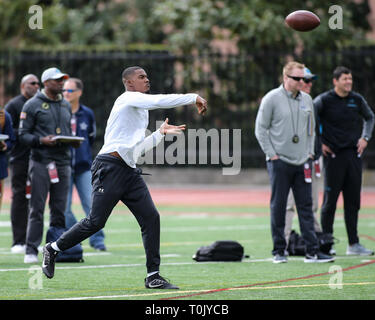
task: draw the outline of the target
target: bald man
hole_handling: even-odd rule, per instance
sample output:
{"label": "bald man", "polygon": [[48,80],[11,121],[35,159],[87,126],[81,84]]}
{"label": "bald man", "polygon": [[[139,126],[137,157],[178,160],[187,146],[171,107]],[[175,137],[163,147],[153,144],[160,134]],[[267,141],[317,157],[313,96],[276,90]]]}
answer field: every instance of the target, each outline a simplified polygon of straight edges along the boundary
{"label": "bald man", "polygon": [[6,104],[5,108],[12,118],[13,128],[16,139],[14,146],[11,151],[9,162],[12,192],[11,213],[11,221],[13,237],[13,241],[11,251],[14,253],[25,253],[25,245],[28,210],[28,200],[25,194],[28,169],[28,163],[30,150],[27,146],[19,144],[18,137],[18,130],[20,113],[25,102],[35,95],[39,88],[39,82],[38,77],[33,74],[27,74],[21,79],[20,88],[20,94],[12,99]]}

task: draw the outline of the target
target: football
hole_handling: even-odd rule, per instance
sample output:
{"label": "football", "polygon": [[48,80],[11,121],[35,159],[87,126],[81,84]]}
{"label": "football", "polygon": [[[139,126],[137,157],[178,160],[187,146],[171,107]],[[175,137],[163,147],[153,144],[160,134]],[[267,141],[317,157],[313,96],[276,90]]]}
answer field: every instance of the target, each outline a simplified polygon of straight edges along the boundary
{"label": "football", "polygon": [[320,20],[318,16],[312,12],[311,11],[303,10],[299,10],[291,13],[285,18],[285,23],[291,28],[297,31],[305,32],[310,31],[314,29],[320,25]]}

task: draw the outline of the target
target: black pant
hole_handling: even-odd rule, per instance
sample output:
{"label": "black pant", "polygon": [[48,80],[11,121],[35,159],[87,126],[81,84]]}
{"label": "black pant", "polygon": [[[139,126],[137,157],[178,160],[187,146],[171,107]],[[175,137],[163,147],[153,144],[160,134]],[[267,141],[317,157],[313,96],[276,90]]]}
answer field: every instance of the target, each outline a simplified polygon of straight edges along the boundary
{"label": "black pant", "polygon": [[10,174],[11,182],[12,198],[10,211],[11,217],[11,221],[13,237],[13,245],[21,245],[25,244],[26,240],[26,236],[28,213],[28,204],[29,200],[27,199],[25,194],[26,186],[26,182],[28,174],[28,160],[21,162],[10,163]]}
{"label": "black pant", "polygon": [[62,235],[57,241],[57,245],[61,250],[65,250],[84,240],[103,228],[113,209],[121,200],[132,212],[141,228],[142,237],[146,255],[146,266],[148,272],[158,271],[160,264],[160,216],[153,202],[148,189],[143,179],[140,174],[142,170],[130,168],[125,162],[120,159],[110,155],[98,155],[94,161],[91,168],[93,189],[92,198],[92,206],[91,211],[88,217],[83,219]]}
{"label": "black pant", "polygon": [[344,215],[345,223],[349,244],[351,245],[359,242],[357,231],[358,218],[358,214],[360,207],[360,198],[362,179],[362,159],[358,157],[355,149],[345,149],[334,154],[337,156],[333,159],[332,156],[324,157],[324,173],[325,177],[324,186],[324,197],[321,212],[321,223],[323,232],[333,234],[333,227],[337,201],[340,193],[342,190],[344,203]]}
{"label": "black pant", "polygon": [[267,167],[270,179],[271,187],[271,230],[273,242],[273,246],[272,255],[278,254],[283,255],[286,248],[285,231],[285,220],[287,200],[290,188],[292,188],[299,220],[300,228],[302,236],[306,244],[306,253],[313,255],[318,251],[318,245],[316,235],[314,229],[314,219],[312,209],[312,197],[311,184],[305,182],[303,165],[291,165],[281,160],[267,161]]}
{"label": "black pant", "polygon": [[59,182],[54,184],[51,183],[46,164],[31,160],[30,159],[29,168],[29,173],[31,181],[31,198],[29,204],[29,211],[26,241],[26,254],[38,254],[38,247],[42,241],[44,225],[44,214],[45,206],[48,194],[49,194],[50,219],[50,226],[65,228],[65,217],[64,213],[66,208],[67,198],[69,187],[71,172],[71,168],[69,165],[65,166],[57,166]]}

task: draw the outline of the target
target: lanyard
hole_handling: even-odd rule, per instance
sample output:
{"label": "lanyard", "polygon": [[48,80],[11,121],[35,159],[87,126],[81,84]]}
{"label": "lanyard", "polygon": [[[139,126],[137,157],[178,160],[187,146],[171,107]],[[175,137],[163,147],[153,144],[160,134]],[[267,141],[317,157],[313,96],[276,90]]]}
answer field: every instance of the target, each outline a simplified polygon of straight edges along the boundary
{"label": "lanyard", "polygon": [[298,101],[297,117],[296,124],[296,126],[295,127],[293,113],[291,104],[289,99],[290,99],[287,92],[285,88],[284,88],[287,99],[291,117],[292,127],[293,131],[293,135],[292,142],[294,143],[298,143],[299,141],[298,131],[299,121],[299,116],[300,106]]}

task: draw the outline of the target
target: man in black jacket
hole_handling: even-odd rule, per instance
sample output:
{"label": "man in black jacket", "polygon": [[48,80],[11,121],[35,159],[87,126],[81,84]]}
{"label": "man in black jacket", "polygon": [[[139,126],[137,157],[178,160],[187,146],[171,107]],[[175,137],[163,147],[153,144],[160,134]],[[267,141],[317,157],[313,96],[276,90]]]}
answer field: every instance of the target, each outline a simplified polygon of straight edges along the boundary
{"label": "man in black jacket", "polygon": [[337,67],[333,73],[333,79],[334,89],[321,94],[314,101],[322,128],[322,149],[325,170],[324,197],[321,213],[321,224],[324,233],[333,233],[333,226],[337,200],[341,191],[343,192],[344,206],[344,216],[349,245],[346,250],[347,255],[373,255],[373,251],[365,248],[359,242],[357,227],[360,204],[362,177],[362,155],[371,137],[374,124],[374,114],[364,98],[359,94],[352,91],[353,81],[351,71],[345,67]]}
{"label": "man in black jacket", "polygon": [[[69,144],[57,142],[54,137],[58,135],[71,136],[71,109],[69,103],[62,98],[63,81],[70,77],[56,68],[49,68],[43,72],[41,79],[45,88],[26,102],[20,115],[19,136],[20,141],[31,148],[31,155],[29,167],[29,172],[31,183],[31,195],[26,240],[26,248],[25,263],[37,263],[38,246],[41,242],[43,234],[43,215],[48,192],[50,196],[49,204],[50,208],[50,227],[65,228],[65,219],[64,212],[66,207],[71,171],[70,163],[71,155]],[[73,146],[78,147],[79,143]]]}
{"label": "man in black jacket", "polygon": [[16,138],[15,145],[11,150],[9,160],[12,195],[11,209],[10,210],[13,239],[11,251],[14,253],[25,253],[26,232],[28,215],[28,200],[26,196],[26,188],[30,150],[27,146],[20,144],[18,137],[18,132],[20,113],[24,104],[35,95],[39,88],[39,79],[33,74],[26,74],[21,80],[20,88],[21,94],[20,94],[9,101],[5,106],[5,108],[12,118],[13,128]]}

